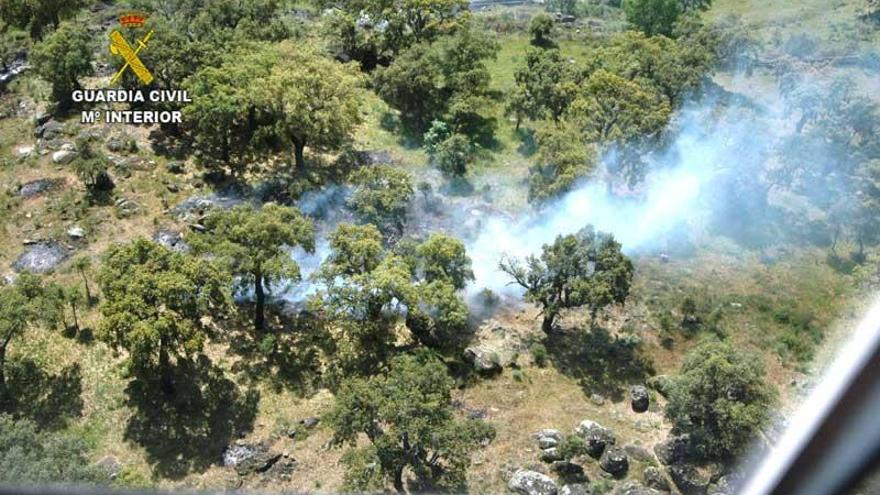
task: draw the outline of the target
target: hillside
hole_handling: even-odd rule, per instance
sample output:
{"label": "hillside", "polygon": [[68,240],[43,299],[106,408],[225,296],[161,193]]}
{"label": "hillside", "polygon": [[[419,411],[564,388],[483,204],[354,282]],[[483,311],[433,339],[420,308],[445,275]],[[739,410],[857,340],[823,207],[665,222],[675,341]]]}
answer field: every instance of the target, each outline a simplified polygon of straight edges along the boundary
{"label": "hillside", "polygon": [[[0,301],[0,420],[16,435],[0,433],[0,484],[91,483],[119,488],[246,490],[277,492],[443,491],[483,493],[735,493],[743,460],[765,451],[858,320],[878,282],[880,86],[877,25],[859,0],[784,2],[718,0],[677,16],[675,26],[601,1],[466,5],[458,0],[325,2],[285,1],[197,2],[179,7],[152,0],[73,2],[48,21],[13,7],[27,2],[0,2],[0,84],[0,271],[5,276]],[[65,103],[75,87],[186,90],[192,103]],[[741,418],[682,420],[711,398],[687,380],[733,380],[743,391]],[[82,111],[181,110],[182,125],[82,123]],[[116,29],[134,46],[155,80],[145,85],[107,45]],[[143,14],[140,24],[119,24],[119,16]]]}

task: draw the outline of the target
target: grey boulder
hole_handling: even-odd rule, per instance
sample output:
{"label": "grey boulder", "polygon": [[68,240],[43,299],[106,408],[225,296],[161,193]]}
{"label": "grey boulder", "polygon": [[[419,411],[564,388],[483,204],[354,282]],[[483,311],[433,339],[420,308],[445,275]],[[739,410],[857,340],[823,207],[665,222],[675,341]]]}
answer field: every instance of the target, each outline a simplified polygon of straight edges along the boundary
{"label": "grey boulder", "polygon": [[606,449],[599,462],[599,465],[602,470],[618,478],[622,477],[627,473],[629,466],[628,458],[624,450],[620,448],[613,447]]}
{"label": "grey boulder", "polygon": [[631,405],[633,412],[642,413],[647,411],[649,407],[649,396],[648,391],[645,386],[638,385],[633,387],[630,392],[631,396]]}
{"label": "grey boulder", "polygon": [[583,420],[575,429],[575,433],[581,437],[586,441],[588,453],[595,458],[600,457],[607,446],[615,445],[616,441],[613,431],[591,420]]}
{"label": "grey boulder", "polygon": [[553,480],[547,476],[538,472],[520,469],[513,474],[508,483],[508,488],[512,491],[524,495],[556,495],[558,491],[557,486]]}

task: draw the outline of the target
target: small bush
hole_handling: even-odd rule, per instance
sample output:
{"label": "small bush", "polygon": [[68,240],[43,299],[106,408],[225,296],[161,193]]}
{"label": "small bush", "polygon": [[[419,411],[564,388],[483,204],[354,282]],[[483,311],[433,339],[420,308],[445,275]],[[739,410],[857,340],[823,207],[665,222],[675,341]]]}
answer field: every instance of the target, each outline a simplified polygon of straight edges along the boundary
{"label": "small bush", "polygon": [[541,367],[545,366],[547,359],[547,349],[543,344],[539,343],[535,343],[530,346],[529,350],[532,355],[535,364]]}

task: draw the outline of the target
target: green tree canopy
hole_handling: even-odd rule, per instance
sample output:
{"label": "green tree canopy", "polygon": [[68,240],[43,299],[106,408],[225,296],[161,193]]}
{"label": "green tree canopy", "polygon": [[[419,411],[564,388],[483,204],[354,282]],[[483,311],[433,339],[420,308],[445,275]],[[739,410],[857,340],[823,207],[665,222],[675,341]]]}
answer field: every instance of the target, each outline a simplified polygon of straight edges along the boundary
{"label": "green tree canopy", "polygon": [[0,0],[0,19],[9,25],[28,30],[35,41],[42,38],[48,28],[57,29],[63,20],[72,17],[88,2],[84,0]]}
{"label": "green tree canopy", "polygon": [[463,290],[468,281],[474,281],[474,274],[471,267],[471,261],[467,254],[464,244],[459,240],[444,234],[435,233],[415,248],[415,271],[427,282],[442,281],[447,283],[457,290]]}
{"label": "green tree canopy", "polygon": [[229,167],[235,175],[246,171],[246,167],[277,151],[290,150],[296,169],[303,170],[305,166],[305,147],[321,150],[336,148],[346,142],[354,128],[361,122],[359,93],[362,82],[355,69],[327,58],[310,49],[287,42],[272,46],[250,45],[226,56],[219,66],[206,66],[185,82],[194,100],[185,110],[190,131],[208,159],[216,161],[219,167]]}
{"label": "green tree canopy", "polygon": [[173,251],[165,247],[141,238],[125,244],[113,244],[105,253],[98,278],[103,296],[101,307],[103,318],[98,327],[97,336],[113,347],[127,350],[135,373],[158,369],[162,375],[163,386],[167,392],[172,392],[171,373],[171,357],[189,357],[201,351],[206,336],[204,318],[223,314],[231,305],[231,279],[211,262]]}
{"label": "green tree canopy", "polygon": [[697,347],[688,353],[682,366],[680,374],[671,384],[665,414],[677,431],[690,434],[697,451],[706,461],[729,461],[746,449],[769,417],[769,411],[775,399],[775,391],[766,381],[763,367],[761,362],[733,349],[728,343],[708,342]]}
{"label": "green tree canopy", "polygon": [[414,195],[414,190],[411,176],[408,172],[390,165],[377,165],[358,168],[352,173],[350,179],[353,185],[352,193],[349,199],[349,204],[362,222],[375,224],[386,235],[393,233],[402,234],[406,220],[407,209]]}
{"label": "green tree canopy", "polygon": [[205,232],[197,235],[193,240],[193,246],[199,251],[209,253],[234,276],[241,288],[254,289],[255,305],[253,323],[257,331],[265,328],[265,290],[280,281],[300,281],[300,268],[291,256],[291,249],[299,247],[310,253],[314,252],[314,228],[310,220],[303,216],[297,209],[268,202],[258,209],[250,204],[237,205],[231,209],[215,211],[204,219]]}
{"label": "green tree canopy", "polygon": [[543,314],[543,330],[548,333],[552,331],[555,323],[562,310],[587,306],[594,319],[598,310],[612,304],[623,304],[628,295],[634,270],[631,262],[621,251],[621,245],[609,234],[594,231],[591,225],[574,234],[558,237],[553,244],[544,246],[541,256],[529,256],[524,265],[516,259],[505,259],[500,264],[500,269],[510,275],[525,291],[525,300],[541,306]]}
{"label": "green tree canopy", "polygon": [[682,11],[682,7],[679,0],[623,0],[622,5],[628,21],[649,36],[660,34],[670,36]]}
{"label": "green tree canopy", "polygon": [[[406,475],[412,474],[416,491],[459,490],[463,487],[472,452],[479,448],[480,442],[494,437],[494,428],[480,420],[462,420],[455,417],[450,395],[453,382],[442,363],[426,352],[396,356],[382,374],[366,379],[358,378],[347,381],[337,394],[334,406],[327,416],[327,421],[334,433],[333,442],[337,445],[347,444],[351,447],[342,460],[347,466],[345,481],[348,489],[360,491],[384,488],[389,481],[398,492],[404,492]],[[369,440],[369,446],[358,447],[358,438],[363,433]]]}
{"label": "green tree canopy", "polygon": [[266,91],[263,96],[278,117],[275,127],[280,141],[293,151],[295,165],[299,171],[305,168],[304,152],[305,146],[317,150],[336,149],[348,140],[355,127],[361,123],[361,93],[362,79],[353,66],[341,64],[293,42],[284,42],[277,47],[278,61],[272,69],[265,86]]}
{"label": "green tree canopy", "polygon": [[578,127],[586,141],[596,143],[601,151],[615,150],[619,152],[612,170],[634,183],[644,177],[645,167],[640,155],[640,149],[655,141],[668,124],[672,114],[671,107],[663,97],[649,85],[629,80],[600,69],[592,74],[582,87],[564,116],[570,124]]}
{"label": "green tree canopy", "polygon": [[528,50],[523,68],[518,68],[514,75],[516,86],[508,101],[508,113],[516,116],[518,123],[525,118],[533,120],[549,119],[558,120],[576,97],[578,88],[584,79],[584,71],[567,59],[557,50]]}
{"label": "green tree canopy", "polygon": [[35,423],[27,419],[15,419],[8,415],[0,414],[0,483],[8,485],[43,485],[62,484],[66,485],[97,484],[105,484],[109,481],[104,473],[95,465],[91,463],[85,442],[74,434],[41,432]]}
{"label": "green tree canopy", "polygon": [[64,302],[57,297],[60,286],[53,284],[45,284],[40,277],[27,273],[22,273],[17,278],[14,284],[3,286],[0,290],[0,409],[9,398],[7,394],[5,375],[5,369],[7,353],[12,342],[23,334],[26,329],[34,325],[43,324],[51,328],[55,327],[63,321],[63,306]]}
{"label": "green tree canopy", "polygon": [[72,91],[81,88],[79,79],[91,73],[92,69],[91,63],[93,58],[92,37],[84,25],[72,22],[63,22],[48,36],[42,41],[36,44],[31,52],[30,57],[38,74],[52,85],[52,98],[57,103],[60,110],[67,110],[72,104]]}
{"label": "green tree canopy", "polygon": [[378,64],[390,62],[400,53],[416,43],[432,41],[441,35],[453,32],[468,20],[468,0],[353,0],[342,3],[331,0],[317,0],[321,8],[332,8],[329,26],[331,37],[335,40],[340,56],[359,61],[364,69],[371,70]]}
{"label": "green tree canopy", "polygon": [[184,82],[194,101],[184,108],[184,121],[201,153],[198,158],[202,164],[214,169],[227,170],[234,176],[240,176],[267,155],[278,144],[272,141],[273,127],[277,119],[268,108],[264,96],[258,90],[265,82],[278,56],[268,47],[254,44],[250,49],[241,49],[228,54],[220,66],[206,66]]}
{"label": "green tree canopy", "polygon": [[598,159],[595,146],[585,142],[580,132],[571,125],[564,124],[560,126],[547,125],[537,131],[538,153],[535,160],[536,164],[529,170],[529,201],[539,203],[552,199],[571,190],[578,180],[588,176],[597,166]]}
{"label": "green tree canopy", "polygon": [[601,45],[591,51],[586,65],[589,73],[602,69],[621,78],[639,83],[642,87],[651,87],[666,98],[668,104],[673,108],[679,106],[687,92],[696,90],[709,74],[716,57],[714,49],[720,41],[713,35],[701,32],[699,27],[694,27],[693,35],[702,34],[696,39],[685,37],[675,40],[662,36],[648,36],[638,31],[628,31],[611,37],[606,44]]}
{"label": "green tree canopy", "polygon": [[471,264],[461,241],[438,233],[421,242],[409,239],[401,240],[393,250],[383,250],[381,234],[374,225],[356,226],[341,224],[330,237],[331,252],[318,272],[325,288],[311,302],[314,308],[324,315],[336,331],[337,349],[333,356],[340,371],[347,373],[369,373],[392,352],[396,332],[404,323],[416,342],[437,349],[451,349],[460,343],[468,324],[469,310],[460,293],[468,281],[473,279]]}
{"label": "green tree canopy", "polygon": [[[446,36],[430,43],[425,42],[416,44],[405,51],[388,67],[377,70],[374,77],[374,86],[378,94],[390,105],[400,111],[402,121],[413,131],[424,133],[433,120],[441,120],[449,124],[453,132],[461,132],[473,138],[475,133],[484,129],[473,129],[475,111],[479,116],[479,111],[490,97],[489,85],[491,78],[485,63],[486,59],[495,57],[499,46],[484,33],[474,28],[462,28],[450,36]],[[488,121],[477,120],[477,125],[489,125]]]}
{"label": "green tree canopy", "polygon": [[545,13],[539,13],[532,18],[529,25],[529,33],[531,37],[531,44],[541,47],[551,46],[553,43],[551,37],[554,25],[553,19]]}

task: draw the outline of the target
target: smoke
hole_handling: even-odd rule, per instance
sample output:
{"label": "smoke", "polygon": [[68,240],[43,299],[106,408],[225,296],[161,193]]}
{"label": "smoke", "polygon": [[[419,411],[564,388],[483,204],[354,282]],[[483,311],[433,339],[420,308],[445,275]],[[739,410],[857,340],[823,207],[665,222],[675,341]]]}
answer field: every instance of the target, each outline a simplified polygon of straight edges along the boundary
{"label": "smoke", "polygon": [[[498,269],[499,260],[506,256],[519,257],[540,253],[542,246],[553,242],[557,236],[571,234],[590,224],[599,230],[613,234],[628,254],[664,251],[670,235],[681,235],[682,227],[702,224],[724,209],[731,191],[719,187],[730,172],[752,175],[746,179],[754,181],[758,179],[752,172],[762,166],[767,154],[754,151],[765,149],[775,137],[764,121],[749,118],[737,108],[728,109],[713,99],[702,104],[693,104],[681,110],[670,125],[668,144],[647,158],[650,172],[636,192],[617,193],[598,179],[587,179],[549,207],[513,220],[501,217],[488,219],[482,232],[467,245],[473,261],[476,280],[471,289],[487,288],[500,293],[515,293],[519,290],[509,286],[510,278]],[[602,159],[604,168],[612,168],[614,156],[609,154]]]}

